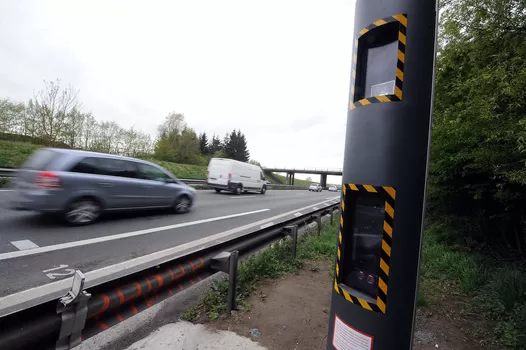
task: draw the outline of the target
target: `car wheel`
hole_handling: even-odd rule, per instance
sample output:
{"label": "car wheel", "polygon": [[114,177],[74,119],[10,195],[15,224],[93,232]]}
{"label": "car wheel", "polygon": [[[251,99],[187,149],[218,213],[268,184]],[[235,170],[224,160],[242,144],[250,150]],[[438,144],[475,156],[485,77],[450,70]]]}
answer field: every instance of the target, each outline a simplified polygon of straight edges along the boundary
{"label": "car wheel", "polygon": [[243,191],[242,186],[243,185],[238,185],[238,186],[235,190],[235,194],[237,195],[241,195],[242,191]]}
{"label": "car wheel", "polygon": [[74,226],[88,225],[94,222],[99,218],[101,211],[101,207],[99,203],[92,199],[86,198],[75,200],[75,201],[71,203],[67,209],[64,214],[64,218],[67,223]]}
{"label": "car wheel", "polygon": [[188,212],[191,206],[191,201],[189,197],[185,195],[183,195],[175,201],[174,205],[174,209],[177,214],[182,214]]}
{"label": "car wheel", "polygon": [[217,189],[216,187],[215,191],[216,193],[220,193],[221,191],[221,189]]}
{"label": "car wheel", "polygon": [[265,194],[266,192],[266,186],[263,186],[260,192],[261,194]]}

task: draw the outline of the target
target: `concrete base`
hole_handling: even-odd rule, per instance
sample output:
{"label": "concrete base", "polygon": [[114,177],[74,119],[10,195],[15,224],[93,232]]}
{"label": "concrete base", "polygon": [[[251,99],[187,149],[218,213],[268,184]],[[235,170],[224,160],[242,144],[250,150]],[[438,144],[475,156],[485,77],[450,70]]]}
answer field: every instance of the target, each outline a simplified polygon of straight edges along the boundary
{"label": "concrete base", "polygon": [[234,332],[210,329],[203,325],[199,324],[195,325],[189,322],[181,321],[174,324],[168,324],[158,329],[145,338],[138,341],[126,349],[129,350],[138,350],[142,349],[155,350],[191,350],[195,349],[204,350],[222,350],[226,349],[261,350],[267,349],[245,337],[241,337]]}

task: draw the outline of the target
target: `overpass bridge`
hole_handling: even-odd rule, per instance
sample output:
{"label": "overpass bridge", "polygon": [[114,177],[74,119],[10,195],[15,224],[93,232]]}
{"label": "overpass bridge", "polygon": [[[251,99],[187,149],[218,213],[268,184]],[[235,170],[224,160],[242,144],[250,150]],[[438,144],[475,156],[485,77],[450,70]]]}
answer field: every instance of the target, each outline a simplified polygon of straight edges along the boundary
{"label": "overpass bridge", "polygon": [[342,176],[342,169],[318,168],[284,168],[276,167],[272,168],[270,167],[268,168],[264,168],[264,171],[269,172],[286,173],[286,184],[293,185],[295,176],[296,173],[307,174],[313,174],[320,175],[320,185],[323,187],[327,187],[327,176],[329,175]]}

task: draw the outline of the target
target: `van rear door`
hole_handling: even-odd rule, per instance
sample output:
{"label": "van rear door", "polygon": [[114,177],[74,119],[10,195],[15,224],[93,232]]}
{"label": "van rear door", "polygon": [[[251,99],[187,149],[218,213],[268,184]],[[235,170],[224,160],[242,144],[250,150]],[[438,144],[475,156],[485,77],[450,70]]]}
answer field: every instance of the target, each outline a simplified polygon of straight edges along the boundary
{"label": "van rear door", "polygon": [[229,176],[231,172],[231,162],[227,160],[219,159],[211,159],[208,169],[208,181],[209,185],[217,185],[223,187],[228,186]]}

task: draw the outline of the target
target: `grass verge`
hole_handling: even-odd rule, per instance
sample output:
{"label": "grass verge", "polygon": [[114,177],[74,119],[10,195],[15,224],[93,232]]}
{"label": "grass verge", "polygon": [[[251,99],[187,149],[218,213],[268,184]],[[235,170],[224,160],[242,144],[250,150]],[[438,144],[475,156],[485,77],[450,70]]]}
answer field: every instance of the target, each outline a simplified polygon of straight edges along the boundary
{"label": "grass verge", "polygon": [[455,249],[440,242],[439,238],[446,228],[438,225],[432,225],[426,229],[423,251],[423,258],[421,268],[421,285],[418,302],[423,304],[432,303],[444,295],[453,291],[457,291],[464,296],[467,303],[464,312],[491,323],[494,327],[492,337],[496,336],[501,348],[518,349],[526,349],[526,270],[511,264],[501,264],[484,256]]}
{"label": "grass verge", "polygon": [[[257,282],[268,279],[274,279],[289,273],[294,273],[303,267],[306,260],[325,259],[333,260],[334,256],[337,231],[336,220],[334,225],[324,224],[320,235],[305,235],[300,238],[297,247],[297,259],[293,260],[291,256],[291,240],[284,240],[242,261],[239,266],[236,294],[238,308],[249,311],[250,307],[246,302],[247,297],[254,291]],[[195,321],[201,316],[205,316],[212,320],[217,319],[220,315],[225,313],[228,288],[228,282],[226,278],[213,283],[212,287],[205,295],[198,306],[188,309],[181,318],[188,321]]]}

